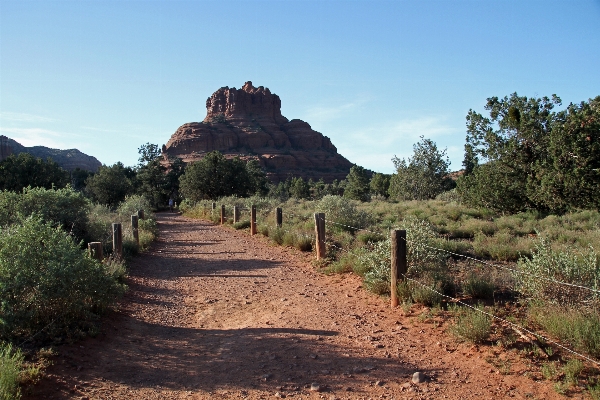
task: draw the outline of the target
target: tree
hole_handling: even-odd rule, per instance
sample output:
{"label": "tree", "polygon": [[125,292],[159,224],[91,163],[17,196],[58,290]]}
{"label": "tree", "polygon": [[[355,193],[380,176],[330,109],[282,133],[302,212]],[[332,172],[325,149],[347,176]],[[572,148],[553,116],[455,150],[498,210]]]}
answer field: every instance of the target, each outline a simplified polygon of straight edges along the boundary
{"label": "tree", "polygon": [[36,158],[28,153],[21,153],[18,155],[11,155],[4,160],[0,162],[0,190],[20,191],[24,188],[29,186],[34,187],[40,187],[48,189],[55,188],[64,188],[70,182],[69,173],[63,169],[55,162],[49,158],[45,161],[40,158]]}
{"label": "tree", "polygon": [[266,176],[258,164],[254,162],[246,163],[237,157],[229,160],[216,150],[209,153],[201,160],[187,166],[180,178],[180,191],[185,198],[194,201],[205,199],[216,199],[221,197],[234,195],[242,197],[259,192],[266,193]]}
{"label": "tree", "polygon": [[346,178],[347,184],[344,193],[344,197],[365,202],[370,199],[370,182],[369,173],[361,166],[354,165],[351,168]]}
{"label": "tree", "polygon": [[310,198],[310,187],[304,179],[300,177],[292,178],[289,188],[290,196],[297,199],[306,199]]}
{"label": "tree", "polygon": [[[467,115],[467,135],[465,149],[465,175],[457,190],[465,198],[470,198],[472,203],[493,205],[496,210],[517,211],[531,208],[548,209],[536,194],[540,188],[540,177],[546,173],[551,161],[547,150],[549,146],[556,115],[552,111],[555,105],[561,105],[561,100],[557,96],[537,98],[521,97],[514,93],[501,99],[494,97],[488,98],[485,109],[489,111],[489,118],[470,110]],[[489,173],[495,174],[494,183],[507,182],[503,195],[499,197],[493,192],[486,192],[484,181],[489,182]],[[489,167],[485,168],[486,174],[476,172],[481,163],[491,163],[493,170]]]}
{"label": "tree", "polygon": [[370,184],[370,190],[374,195],[383,197],[387,199],[389,196],[389,190],[391,175],[379,173],[375,173],[371,179]]}
{"label": "tree", "polygon": [[407,160],[394,157],[392,160],[395,166],[397,172],[391,177],[389,190],[390,196],[402,200],[422,200],[435,198],[439,194],[452,188],[453,182],[449,177],[449,168],[450,162],[446,154],[446,149],[439,151],[436,144],[431,140],[421,136],[421,140],[417,143],[413,145],[413,157]]}
{"label": "tree", "polygon": [[124,166],[120,161],[111,166],[101,166],[97,173],[87,179],[85,192],[93,201],[107,205],[113,209],[117,207],[120,202],[124,200],[126,196],[134,194],[134,185],[131,178],[136,176],[132,168]]}

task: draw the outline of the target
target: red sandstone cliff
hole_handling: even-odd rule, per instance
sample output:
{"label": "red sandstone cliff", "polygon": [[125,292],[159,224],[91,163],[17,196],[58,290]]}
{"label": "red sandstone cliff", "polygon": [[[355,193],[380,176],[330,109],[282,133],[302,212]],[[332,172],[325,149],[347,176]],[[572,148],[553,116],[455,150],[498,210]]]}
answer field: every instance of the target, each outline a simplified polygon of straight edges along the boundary
{"label": "red sandstone cliff", "polygon": [[226,155],[257,159],[266,171],[270,179],[276,182],[285,179],[289,176],[300,176],[317,180],[322,178],[327,182],[344,179],[353,164],[339,154],[329,138],[312,129],[308,123],[297,119],[289,120],[281,115],[281,99],[267,88],[253,87],[251,82],[246,82],[241,89],[224,87],[213,93],[206,103],[207,115],[202,122],[187,123],[178,128],[163,148],[164,157],[173,156],[179,157],[188,162],[199,160],[210,151],[217,150]]}

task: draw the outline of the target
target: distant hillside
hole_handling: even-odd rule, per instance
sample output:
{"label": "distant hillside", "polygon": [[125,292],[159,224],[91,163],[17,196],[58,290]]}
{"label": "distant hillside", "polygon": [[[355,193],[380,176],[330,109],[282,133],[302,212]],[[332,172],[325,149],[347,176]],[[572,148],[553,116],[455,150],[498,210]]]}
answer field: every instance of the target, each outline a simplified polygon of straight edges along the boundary
{"label": "distant hillside", "polygon": [[63,168],[69,171],[79,168],[85,170],[96,172],[102,164],[95,157],[87,155],[76,149],[59,150],[41,146],[26,147],[22,145],[14,140],[0,134],[0,161],[12,154],[17,155],[24,152],[45,160],[48,156]]}

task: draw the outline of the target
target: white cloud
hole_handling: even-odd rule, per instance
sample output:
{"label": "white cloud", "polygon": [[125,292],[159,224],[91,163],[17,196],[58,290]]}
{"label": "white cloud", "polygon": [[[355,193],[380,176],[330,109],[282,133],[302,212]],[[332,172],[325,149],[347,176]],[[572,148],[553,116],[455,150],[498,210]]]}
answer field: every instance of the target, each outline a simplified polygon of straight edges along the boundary
{"label": "white cloud", "polygon": [[18,122],[27,122],[31,123],[36,122],[53,122],[57,120],[45,117],[31,114],[23,113],[8,112],[0,112],[0,121],[5,120],[3,121]]}
{"label": "white cloud", "polygon": [[[463,130],[448,123],[446,118],[441,116],[425,116],[411,119],[404,119],[397,121],[390,121],[375,125],[349,131],[340,130],[337,134],[332,132],[333,141],[337,146],[339,152],[351,161],[366,168],[380,172],[391,173],[395,170],[391,159],[395,156],[401,159],[411,157],[413,153],[413,145],[419,141],[421,136],[436,142],[440,150],[446,148],[445,142],[454,142],[457,134]],[[451,161],[451,169],[460,169],[460,162],[456,166],[457,160],[462,159],[462,146],[447,146],[447,155]],[[336,138],[343,138],[341,141]]]}
{"label": "white cloud", "polygon": [[27,147],[36,146],[44,146],[52,148],[65,148],[64,143],[59,139],[65,136],[64,134],[51,130],[40,128],[22,128],[0,127],[0,134],[7,136],[10,138]]}
{"label": "white cloud", "polygon": [[327,106],[322,104],[311,107],[307,109],[302,119],[310,122],[317,121],[320,123],[328,122],[345,117],[354,112],[360,107],[367,103],[371,100],[370,96],[358,96],[356,101],[339,105],[331,106]]}

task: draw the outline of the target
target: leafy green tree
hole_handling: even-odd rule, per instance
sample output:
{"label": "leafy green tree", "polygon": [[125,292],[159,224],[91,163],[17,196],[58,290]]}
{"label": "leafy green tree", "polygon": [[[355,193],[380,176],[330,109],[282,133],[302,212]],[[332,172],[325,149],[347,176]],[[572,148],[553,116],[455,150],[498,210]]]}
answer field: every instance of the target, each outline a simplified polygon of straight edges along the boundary
{"label": "leafy green tree", "polygon": [[389,196],[389,190],[391,175],[389,174],[375,173],[371,179],[369,184],[370,186],[371,193],[375,194],[374,195],[383,197],[387,199]]}
{"label": "leafy green tree", "polygon": [[119,203],[124,200],[126,196],[134,194],[134,185],[131,177],[135,177],[135,173],[132,168],[124,166],[120,161],[112,166],[101,166],[97,173],[87,179],[85,192],[93,201],[102,204],[107,205],[115,210]]}
{"label": "leafy green tree", "polygon": [[389,192],[391,197],[401,200],[418,200],[433,199],[439,194],[452,188],[454,182],[448,177],[450,161],[446,155],[446,149],[439,151],[436,144],[431,140],[421,136],[421,140],[417,143],[413,145],[413,156],[407,160],[394,157],[392,160],[395,166],[397,172],[391,177]]}
{"label": "leafy green tree", "polygon": [[79,191],[83,191],[85,188],[85,182],[93,173],[87,170],[83,170],[78,167],[74,170],[70,172],[71,185],[75,190]]}
{"label": "leafy green tree", "polygon": [[370,200],[370,180],[369,173],[361,166],[354,165],[351,168],[346,178],[347,184],[344,193],[344,197],[365,202]]}
{"label": "leafy green tree", "polygon": [[534,166],[535,173],[539,180],[538,190],[531,196],[535,203],[554,211],[562,211],[575,208],[600,209],[600,140],[600,96],[578,104],[570,104],[567,109],[556,114],[552,130],[550,134],[547,159],[537,160]]}
{"label": "leafy green tree", "polygon": [[250,166],[239,158],[228,159],[217,150],[209,153],[201,160],[187,166],[180,178],[180,190],[183,196],[192,201],[196,201],[204,199],[216,199],[221,197],[234,195],[244,197],[252,194],[266,192],[266,176],[258,164],[251,161]]}
{"label": "leafy green tree", "polygon": [[246,171],[249,183],[249,191],[260,196],[266,196],[269,190],[268,185],[268,180],[266,175],[260,164],[257,160],[249,160],[246,164]]}
{"label": "leafy green tree", "polygon": [[457,189],[463,200],[472,205],[482,205],[501,211],[515,212],[530,209],[555,212],[562,212],[574,208],[600,208],[600,198],[597,188],[600,182],[600,96],[577,104],[570,104],[565,111],[554,112],[554,107],[562,102],[555,94],[551,97],[533,98],[521,97],[514,93],[502,99],[495,97],[489,98],[485,108],[489,111],[489,118],[470,110],[467,116],[467,142],[465,146],[465,175],[459,180]]}
{"label": "leafy green tree", "polygon": [[304,179],[300,177],[296,177],[291,180],[289,191],[291,197],[298,199],[306,199],[310,198],[310,187]]}
{"label": "leafy green tree", "polygon": [[170,192],[168,185],[167,174],[167,168],[161,162],[162,159],[160,147],[156,144],[146,143],[138,149],[139,156],[137,170],[137,193],[145,197],[152,205],[156,209],[167,204]]}
{"label": "leafy green tree", "polygon": [[21,153],[18,155],[11,155],[4,160],[0,162],[0,190],[20,191],[24,188],[29,186],[34,187],[42,187],[47,189],[56,188],[63,188],[70,182],[69,173],[63,169],[55,162],[51,159],[43,160],[35,157],[27,153]]}

